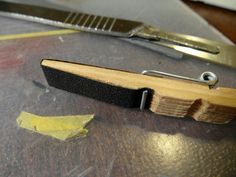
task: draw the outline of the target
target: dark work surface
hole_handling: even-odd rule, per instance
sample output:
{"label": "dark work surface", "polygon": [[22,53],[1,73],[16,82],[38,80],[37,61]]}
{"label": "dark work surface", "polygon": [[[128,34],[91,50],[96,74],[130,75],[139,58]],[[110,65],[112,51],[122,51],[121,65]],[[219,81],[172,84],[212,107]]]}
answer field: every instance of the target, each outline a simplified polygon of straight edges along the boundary
{"label": "dark work surface", "polygon": [[[136,109],[128,109],[119,107],[50,87],[48,85],[40,67],[41,58],[54,58],[94,65],[136,72],[140,72],[144,69],[154,69],[191,77],[196,77],[204,71],[210,70],[218,75],[220,80],[218,85],[236,88],[236,70],[188,58],[180,60],[175,60],[155,52],[145,49],[115,38],[85,33],[78,34],[14,40],[0,41],[0,177],[7,177],[128,177],[204,177],[208,176],[235,177],[236,171],[236,121],[223,125],[216,125],[198,122],[188,118],[180,119],[157,115],[148,111],[140,111]],[[64,142],[19,128],[16,123],[16,119],[22,110],[39,115],[65,115],[88,114],[94,113],[96,117],[88,126],[89,134],[84,138],[76,138]],[[9,30],[18,31],[24,29],[39,29],[43,30],[52,29],[46,26],[0,17],[1,24],[9,24],[0,27],[0,31],[6,34]],[[218,39],[216,35],[205,26],[200,24],[192,32]],[[183,24],[190,29],[193,21],[186,21],[182,18],[176,18],[176,23]],[[170,1],[162,1],[167,4]],[[164,4],[158,4],[157,8]]]}
{"label": "dark work surface", "polygon": [[[145,177],[168,176],[234,176],[236,172],[236,121],[223,125],[214,125],[194,121],[190,118],[180,119],[156,115],[148,111],[141,111],[134,109],[127,109],[115,106],[53,88],[48,86],[40,66],[41,56],[59,57],[55,54],[56,50],[63,55],[70,54],[62,50],[75,42],[75,37],[75,35],[63,36],[64,43],[58,44],[58,37],[53,37],[38,39],[27,39],[1,43],[1,72],[0,76],[1,96],[0,108],[1,112],[0,127],[1,141],[0,148],[0,168],[1,176],[42,176],[46,177],[57,176],[89,176],[93,177],[110,176]],[[18,128],[15,121],[21,110],[41,115],[66,115],[95,113],[97,118],[88,125],[89,132],[87,137],[80,139],[74,139],[64,142],[40,135]],[[146,63],[141,59],[130,59],[138,62],[131,65],[135,68],[126,65],[125,59],[115,68],[133,70]],[[95,61],[79,58],[72,61],[94,63],[104,63],[103,57]],[[117,41],[118,45],[122,44],[132,48],[131,53],[136,47],[121,41]],[[212,66],[217,70],[227,71],[227,68]],[[88,38],[86,34],[80,33],[76,38],[81,37]],[[30,51],[29,46],[34,46]],[[139,48],[145,52],[149,51]],[[41,44],[48,44],[49,47]]]}

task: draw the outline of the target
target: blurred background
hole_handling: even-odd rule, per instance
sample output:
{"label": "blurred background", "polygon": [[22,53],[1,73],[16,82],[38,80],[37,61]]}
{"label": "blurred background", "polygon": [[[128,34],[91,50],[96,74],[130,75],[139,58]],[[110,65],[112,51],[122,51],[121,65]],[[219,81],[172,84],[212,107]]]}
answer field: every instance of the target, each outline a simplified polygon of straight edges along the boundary
{"label": "blurred background", "polygon": [[232,42],[236,43],[236,1],[234,0],[183,0],[183,2],[189,6],[192,9],[204,18],[211,24],[224,34],[226,36],[231,39]]}

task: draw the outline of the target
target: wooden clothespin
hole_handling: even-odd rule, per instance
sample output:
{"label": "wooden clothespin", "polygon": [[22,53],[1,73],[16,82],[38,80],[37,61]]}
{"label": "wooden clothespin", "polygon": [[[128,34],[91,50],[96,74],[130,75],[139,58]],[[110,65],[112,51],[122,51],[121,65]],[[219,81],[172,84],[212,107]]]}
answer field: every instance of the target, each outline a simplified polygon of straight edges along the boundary
{"label": "wooden clothespin", "polygon": [[[155,71],[145,71],[141,74],[124,71],[81,64],[49,59],[45,59],[40,62],[49,85],[54,87],[93,98],[113,104],[130,108],[148,109],[157,114],[178,117],[184,117],[189,116],[198,121],[221,124],[228,122],[236,117],[236,89],[220,87],[216,88],[211,87],[217,82],[217,78],[213,73],[209,72],[203,73],[200,79],[195,79],[163,73]],[[154,76],[157,75],[165,76],[164,78],[156,77]],[[166,77],[178,78],[178,80],[174,80]],[[186,80],[190,80],[192,82],[186,82]]]}

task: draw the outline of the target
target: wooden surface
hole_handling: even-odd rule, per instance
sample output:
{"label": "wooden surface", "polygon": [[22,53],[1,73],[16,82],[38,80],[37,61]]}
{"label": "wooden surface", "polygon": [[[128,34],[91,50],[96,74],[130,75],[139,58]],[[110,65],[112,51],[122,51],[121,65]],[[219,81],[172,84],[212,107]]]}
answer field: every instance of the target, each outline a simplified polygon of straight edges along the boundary
{"label": "wooden surface", "polygon": [[[149,109],[154,113],[167,116],[183,118],[184,117],[190,116],[199,121],[222,124],[228,122],[236,117],[236,89],[219,87],[210,90],[209,86],[178,80],[154,77],[149,76],[136,73],[126,72],[112,69],[104,68],[88,65],[82,65],[78,63],[72,63],[47,59],[44,59],[41,63],[42,66],[63,72],[68,73],[84,78],[115,86],[136,90],[145,88],[153,90]],[[51,74],[47,77],[51,77],[57,79],[58,84],[64,81],[57,77]],[[72,83],[73,79],[71,77],[71,83],[67,86],[73,88],[76,83]],[[110,95],[115,93],[106,93]],[[95,90],[94,88],[90,88]]]}
{"label": "wooden surface", "polygon": [[[127,109],[108,104],[53,88],[48,86],[40,66],[41,58],[56,58],[69,61],[136,72],[140,72],[145,69],[154,69],[195,78],[204,71],[212,71],[219,76],[219,86],[236,88],[236,70],[194,59],[188,58],[181,60],[176,60],[160,54],[115,38],[85,33],[3,41],[0,42],[0,151],[0,177],[165,177],[196,177],[214,176],[235,177],[236,171],[236,121],[223,125],[214,125],[195,121],[190,118],[177,119],[154,114],[149,111],[142,111],[135,109]],[[136,18],[171,31],[197,35],[219,40],[222,39],[210,29],[207,24],[203,23],[189,13],[181,6],[180,1],[160,1],[154,0],[144,1],[110,0],[115,7],[111,10],[114,16]],[[82,139],[78,138],[64,142],[21,129],[16,125],[16,119],[22,110],[44,116],[89,114],[93,113],[97,116],[87,127],[89,131],[88,136]],[[1,34],[56,30],[48,26],[6,18],[0,16],[1,25],[0,30]],[[96,1],[85,0],[87,1],[75,1],[83,3],[81,7],[87,12],[89,4],[93,10],[101,10],[101,15],[108,1],[100,0],[96,7],[92,6]],[[66,1],[67,4],[73,1]],[[38,3],[42,1],[33,1]]]}
{"label": "wooden surface", "polygon": [[188,6],[205,19],[213,26],[216,28],[235,43],[236,43],[236,31],[235,33],[236,27],[236,11],[226,10],[228,9],[221,8],[214,6],[209,5],[199,2],[195,2],[188,0],[184,0],[182,1],[188,5]]}

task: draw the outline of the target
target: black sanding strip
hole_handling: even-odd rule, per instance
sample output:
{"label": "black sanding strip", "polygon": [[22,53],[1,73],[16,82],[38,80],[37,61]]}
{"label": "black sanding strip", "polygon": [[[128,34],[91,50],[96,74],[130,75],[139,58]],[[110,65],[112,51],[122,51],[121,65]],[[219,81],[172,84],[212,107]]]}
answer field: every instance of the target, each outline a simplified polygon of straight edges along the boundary
{"label": "black sanding strip", "polygon": [[136,90],[117,86],[111,85],[93,80],[69,73],[59,70],[55,69],[45,66],[41,65],[48,83],[50,86],[70,92],[82,95],[112,104],[129,108],[139,108],[140,106],[143,91],[146,90],[149,92],[145,106],[145,108],[148,108],[150,104],[151,90],[146,88],[138,89]]}

